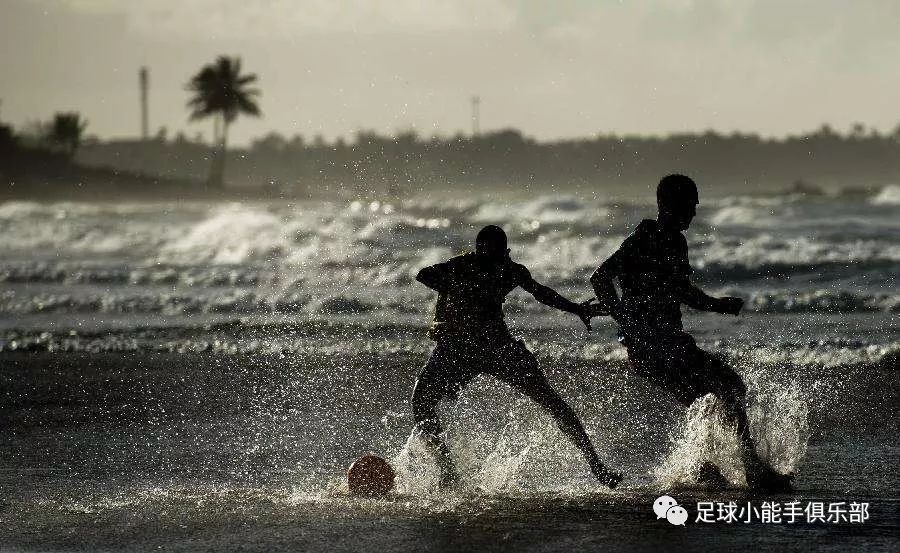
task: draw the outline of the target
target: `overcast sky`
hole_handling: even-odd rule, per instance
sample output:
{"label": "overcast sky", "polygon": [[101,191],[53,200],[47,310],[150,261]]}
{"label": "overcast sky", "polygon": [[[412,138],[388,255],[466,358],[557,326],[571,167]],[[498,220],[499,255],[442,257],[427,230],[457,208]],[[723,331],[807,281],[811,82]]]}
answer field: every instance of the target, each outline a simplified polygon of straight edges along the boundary
{"label": "overcast sky", "polygon": [[599,132],[648,134],[690,130],[750,131],[777,136],[813,129],[826,121],[843,130],[856,121],[888,131],[900,121],[900,1],[772,0],[759,1],[685,0],[629,1],[383,0],[0,0],[0,119],[19,125],[59,110],[80,110],[90,121],[90,132],[104,138],[139,134],[138,67],[146,64],[151,70],[150,127],[210,135],[211,123],[187,123],[184,84],[196,69],[219,54],[241,55],[246,70],[259,74],[263,119],[239,120],[233,129],[233,141],[241,144],[272,129],[287,134],[348,136],[361,127],[387,133],[412,128],[425,135],[470,131],[470,96],[481,95],[483,129],[516,127],[539,139],[593,135]]}

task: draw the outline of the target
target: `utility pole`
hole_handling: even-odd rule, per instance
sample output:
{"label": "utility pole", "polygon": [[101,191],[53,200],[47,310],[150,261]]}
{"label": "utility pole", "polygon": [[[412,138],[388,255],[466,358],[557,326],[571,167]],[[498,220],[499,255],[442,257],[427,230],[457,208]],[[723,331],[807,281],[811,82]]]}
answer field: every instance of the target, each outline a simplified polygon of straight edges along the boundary
{"label": "utility pole", "polygon": [[474,138],[480,135],[480,97],[476,95],[472,97],[471,101],[472,105],[472,134]]}
{"label": "utility pole", "polygon": [[149,72],[146,66],[140,67],[139,76],[141,112],[141,136],[144,141],[148,140],[149,136],[148,105]]}

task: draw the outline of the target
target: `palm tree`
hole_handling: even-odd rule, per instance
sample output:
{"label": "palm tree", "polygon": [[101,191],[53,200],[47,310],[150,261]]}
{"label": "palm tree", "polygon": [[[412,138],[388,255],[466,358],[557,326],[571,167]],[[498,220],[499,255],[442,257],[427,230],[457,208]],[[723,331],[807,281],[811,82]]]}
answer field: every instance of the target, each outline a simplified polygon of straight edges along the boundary
{"label": "palm tree", "polygon": [[209,180],[210,184],[220,187],[224,185],[224,170],[228,128],[240,114],[259,116],[261,112],[256,100],[260,93],[259,89],[247,87],[258,80],[255,74],[241,75],[241,58],[235,57],[219,56],[215,62],[202,67],[198,73],[192,77],[187,86],[187,90],[193,94],[187,104],[191,112],[190,119],[197,120],[209,117],[214,117],[214,141],[213,160]]}
{"label": "palm tree", "polygon": [[88,123],[76,112],[59,112],[54,114],[54,117],[47,130],[47,138],[51,144],[59,147],[70,157],[74,156],[77,149],[81,143],[83,133],[86,128]]}

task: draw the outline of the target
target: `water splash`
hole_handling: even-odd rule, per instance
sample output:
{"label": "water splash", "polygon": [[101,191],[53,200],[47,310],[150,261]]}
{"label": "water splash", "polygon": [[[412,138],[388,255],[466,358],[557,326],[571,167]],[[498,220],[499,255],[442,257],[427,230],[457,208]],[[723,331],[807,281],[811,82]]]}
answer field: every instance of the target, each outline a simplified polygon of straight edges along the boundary
{"label": "water splash", "polygon": [[723,476],[733,485],[745,485],[746,481],[741,461],[741,448],[734,428],[726,423],[724,403],[710,393],[696,401],[686,411],[683,424],[675,429],[672,439],[673,449],[657,468],[653,469],[653,474],[658,484],[664,489],[697,484],[698,471],[704,462],[710,462],[718,466]]}
{"label": "water splash", "polygon": [[794,472],[806,453],[810,435],[809,416],[809,399],[797,382],[782,383],[770,377],[770,372],[764,373],[760,368],[754,368],[744,374],[748,387],[755,391],[755,397],[750,407],[749,414],[751,433],[757,445],[757,453],[777,471],[786,474]]}
{"label": "water splash", "polygon": [[[567,440],[550,417],[539,407],[524,397],[514,399],[508,409],[498,408],[508,394],[501,389],[488,394],[484,384],[476,383],[471,390],[466,390],[460,400],[444,418],[447,429],[444,436],[460,476],[456,492],[492,496],[526,495],[536,493],[575,494],[600,491],[579,451]],[[417,433],[413,432],[393,461],[398,477],[397,493],[419,496],[428,496],[438,493],[439,472],[435,456]],[[485,396],[492,398],[485,402]]]}
{"label": "water splash", "polygon": [[[708,394],[694,402],[686,411],[683,423],[677,427],[672,437],[673,449],[653,472],[658,484],[665,488],[696,485],[700,467],[707,461],[716,465],[731,485],[743,487],[747,485],[742,459],[742,450],[734,426],[728,423],[724,403],[714,395]],[[805,455],[810,432],[808,417],[809,409],[806,397],[797,383],[784,383],[772,378],[771,372],[758,367],[751,367],[742,374],[750,397],[748,413],[751,434],[760,458],[782,474],[793,473]]]}
{"label": "water splash", "polygon": [[395,489],[396,493],[403,495],[418,496],[428,496],[437,493],[439,489],[440,471],[434,455],[425,443],[418,431],[413,431],[403,446],[391,462],[396,474]]}

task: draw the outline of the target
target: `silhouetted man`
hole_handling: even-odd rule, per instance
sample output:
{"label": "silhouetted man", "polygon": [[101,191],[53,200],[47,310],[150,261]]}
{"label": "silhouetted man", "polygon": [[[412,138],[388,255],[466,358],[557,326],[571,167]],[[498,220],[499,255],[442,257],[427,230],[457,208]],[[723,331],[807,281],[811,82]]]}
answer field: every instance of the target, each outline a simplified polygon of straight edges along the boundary
{"label": "silhouetted man", "polygon": [[[619,325],[619,340],[627,348],[630,366],[643,377],[673,394],[685,407],[701,396],[711,393],[723,400],[729,422],[735,426],[741,442],[748,483],[753,488],[789,489],[792,477],[779,474],[759,459],[750,435],[746,410],[746,388],[739,375],[714,356],[698,347],[694,339],[683,330],[680,306],[684,304],[698,310],[737,315],[743,307],[743,300],[735,297],[714,298],[706,294],[690,282],[692,270],[688,260],[688,246],[682,232],[688,228],[696,213],[698,194],[695,183],[684,175],[669,175],[662,179],[657,188],[658,218],[643,220],[617,251],[596,270],[590,279],[599,302],[593,309],[593,314],[610,314]],[[623,293],[620,299],[614,285],[616,278]]]}
{"label": "silhouetted man", "polygon": [[496,226],[487,226],[477,234],[476,251],[421,270],[416,279],[438,293],[434,322],[428,334],[436,343],[430,359],[419,376],[412,395],[412,408],[417,430],[436,453],[441,471],[441,485],[451,484],[458,478],[435,410],[443,397],[455,398],[463,387],[479,374],[488,374],[506,383],[535,401],[551,414],[562,431],[579,449],[586,459],[594,476],[603,484],[612,488],[621,480],[621,476],[609,471],[600,460],[576,414],[550,385],[533,355],[521,340],[513,338],[505,322],[502,307],[506,296],[517,287],[522,287],[543,304],[578,315],[589,329],[588,305],[573,303],[551,289],[535,281],[526,267],[510,260],[505,231]]}

